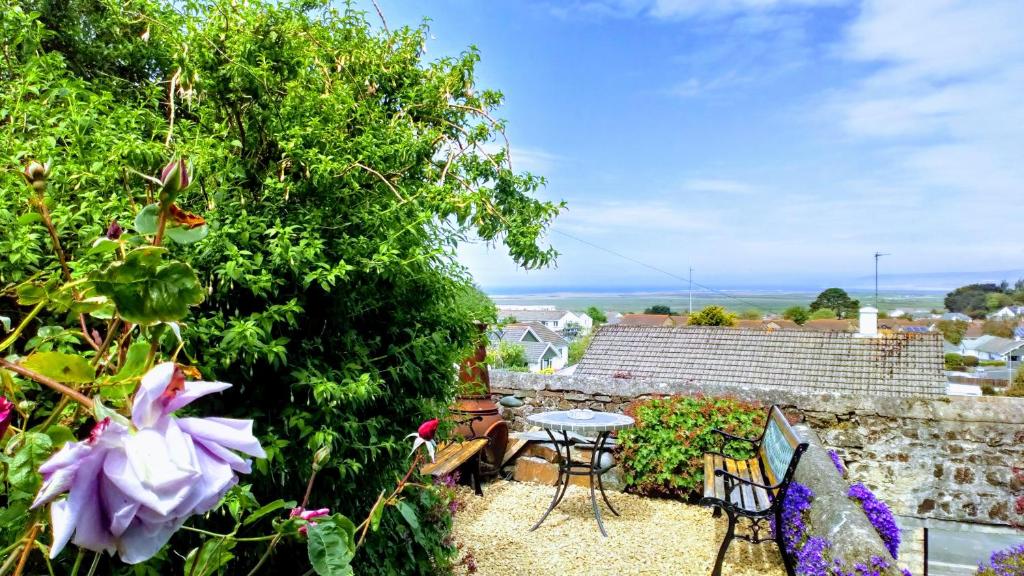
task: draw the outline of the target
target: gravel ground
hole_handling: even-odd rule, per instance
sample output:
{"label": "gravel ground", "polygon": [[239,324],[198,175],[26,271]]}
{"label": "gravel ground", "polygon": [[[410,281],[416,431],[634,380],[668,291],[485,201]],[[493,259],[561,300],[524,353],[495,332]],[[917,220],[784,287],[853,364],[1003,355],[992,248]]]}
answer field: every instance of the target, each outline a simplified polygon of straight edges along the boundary
{"label": "gravel ground", "polygon": [[[473,553],[480,576],[611,575],[662,575],[709,576],[725,528],[724,519],[713,519],[710,509],[682,504],[674,501],[648,498],[619,493],[609,493],[609,498],[622,517],[613,516],[601,502],[602,517],[609,536],[603,539],[593,517],[588,490],[571,487],[559,505],[535,532],[528,530],[544,512],[554,492],[554,487],[520,482],[498,481],[484,485],[484,497],[477,497],[467,490],[459,493],[464,506],[455,516],[455,536],[465,552]],[[752,545],[736,539],[730,547],[723,571],[726,576],[785,576],[780,558],[773,544]]]}

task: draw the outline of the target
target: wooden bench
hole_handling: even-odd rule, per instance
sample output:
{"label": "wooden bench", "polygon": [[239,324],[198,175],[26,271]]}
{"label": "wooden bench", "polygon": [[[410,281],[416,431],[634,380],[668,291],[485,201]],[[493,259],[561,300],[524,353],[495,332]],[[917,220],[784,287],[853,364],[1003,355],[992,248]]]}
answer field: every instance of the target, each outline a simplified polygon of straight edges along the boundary
{"label": "wooden bench", "polygon": [[483,420],[482,415],[468,419],[471,437],[462,441],[441,444],[436,452],[434,461],[426,463],[420,470],[423,474],[441,477],[451,474],[458,469],[469,474],[475,492],[478,496],[482,496],[481,479],[481,453],[491,440],[487,437],[478,437],[473,427],[473,422]]}
{"label": "wooden bench", "polygon": [[[724,510],[728,517],[728,527],[711,576],[720,576],[724,557],[732,539],[739,538],[755,544],[774,540],[778,546],[789,576],[795,576],[793,561],[785,552],[781,528],[773,532],[769,524],[773,520],[776,527],[782,526],[782,504],[801,456],[809,444],[801,441],[778,406],[771,406],[763,433],[757,439],[746,439],[718,430],[713,430],[721,437],[722,445],[718,452],[707,452],[704,457],[704,494],[700,504],[714,507],[716,517]],[[723,454],[725,445],[736,442],[748,444],[755,456],[745,460],[732,458]],[[738,518],[746,518],[750,525],[749,534],[736,535],[735,530]]]}

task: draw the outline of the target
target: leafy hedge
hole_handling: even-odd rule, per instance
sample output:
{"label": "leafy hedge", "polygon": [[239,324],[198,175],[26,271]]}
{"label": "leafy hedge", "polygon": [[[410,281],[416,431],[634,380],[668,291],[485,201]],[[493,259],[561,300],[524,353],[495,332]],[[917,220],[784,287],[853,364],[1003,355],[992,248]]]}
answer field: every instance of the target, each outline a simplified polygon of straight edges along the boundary
{"label": "leafy hedge", "polygon": [[[424,419],[440,414],[453,396],[453,366],[473,339],[475,312],[464,303],[471,290],[468,273],[455,259],[455,246],[470,234],[505,245],[520,265],[539,268],[552,262],[556,252],[538,243],[560,206],[531,197],[543,180],[515,170],[494,112],[503,97],[474,85],[476,51],[431,62],[423,58],[427,29],[378,30],[350,6],[338,12],[317,1],[0,0],[0,31],[5,51],[0,67],[0,310],[17,327],[30,312],[14,298],[14,286],[29,280],[40,283],[61,273],[46,230],[33,214],[19,167],[33,159],[54,161],[49,192],[53,221],[75,279],[106,264],[110,256],[91,249],[114,219],[127,229],[155,192],[143,175],[156,175],[170,156],[186,157],[197,181],[177,204],[205,218],[210,234],[201,243],[172,246],[173,255],[193,264],[205,297],[181,324],[182,355],[206,377],[235,383],[231,390],[203,404],[211,413],[253,418],[269,458],[255,462],[251,492],[262,501],[302,496],[314,451],[330,446],[331,457],[318,477],[311,504],[359,518],[408,466],[409,445],[403,437]],[[435,512],[444,506],[425,493],[417,505],[418,528],[391,507],[355,562],[359,574],[423,574],[437,571],[454,549],[445,538],[450,521]],[[70,352],[88,350],[84,334],[58,327],[75,324],[63,310],[46,308],[5,354],[25,354],[34,346],[58,346]],[[281,547],[266,566],[266,573],[290,573],[308,564],[305,547]],[[6,497],[0,525],[4,543],[19,538],[25,519]],[[138,573],[181,573],[181,555],[165,552]],[[246,573],[262,551],[238,547],[231,572]],[[178,341],[168,329],[152,343],[158,356],[174,352]],[[175,552],[195,545],[195,536],[179,532],[170,543]],[[35,402],[33,384],[14,379],[23,401]],[[38,421],[49,417],[53,404],[32,403]],[[215,531],[231,523],[215,516],[204,527]],[[103,559],[99,574],[121,569],[114,561]],[[86,329],[103,328],[105,321],[89,316]],[[40,459],[58,446],[38,446]],[[67,551],[56,562],[74,561]]]}
{"label": "leafy hedge", "polygon": [[[640,494],[689,497],[699,494],[703,488],[703,454],[709,451],[717,451],[721,446],[721,436],[712,433],[712,429],[720,429],[735,435],[750,438],[758,436],[763,431],[765,411],[761,406],[728,398],[672,396],[634,402],[625,411],[637,421],[635,426],[619,434],[626,485]],[[724,453],[735,458],[748,458],[752,456],[749,446],[740,441],[726,444]]]}

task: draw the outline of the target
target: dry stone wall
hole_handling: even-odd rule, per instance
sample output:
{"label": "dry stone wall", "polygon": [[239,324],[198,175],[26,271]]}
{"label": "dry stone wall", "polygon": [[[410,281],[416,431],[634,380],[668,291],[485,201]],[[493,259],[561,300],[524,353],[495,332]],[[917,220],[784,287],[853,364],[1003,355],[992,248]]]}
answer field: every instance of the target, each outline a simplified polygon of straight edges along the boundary
{"label": "dry stone wall", "polygon": [[1014,508],[1014,499],[1024,493],[1024,485],[1013,473],[1013,467],[1024,467],[1024,399],[999,397],[958,397],[924,398],[807,394],[740,386],[699,386],[626,378],[588,378],[493,371],[490,379],[495,399],[512,394],[525,402],[521,408],[503,408],[513,430],[527,429],[525,417],[535,412],[580,407],[621,413],[631,401],[662,395],[685,394],[726,395],[767,404],[777,404],[816,430],[825,448],[836,450],[847,463],[851,480],[865,483],[900,516],[949,521],[1003,525],[1024,524],[1024,517]]}

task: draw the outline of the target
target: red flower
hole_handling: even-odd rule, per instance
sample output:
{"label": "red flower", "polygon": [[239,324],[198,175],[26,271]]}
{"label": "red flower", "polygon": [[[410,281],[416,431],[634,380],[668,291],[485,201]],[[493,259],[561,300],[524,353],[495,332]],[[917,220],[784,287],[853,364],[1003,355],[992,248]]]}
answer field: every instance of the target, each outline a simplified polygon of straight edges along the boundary
{"label": "red flower", "polygon": [[439,425],[439,420],[435,418],[424,422],[420,425],[417,432],[420,438],[427,441],[433,440]]}
{"label": "red flower", "polygon": [[0,439],[2,439],[12,420],[14,415],[14,404],[5,397],[0,395]]}

